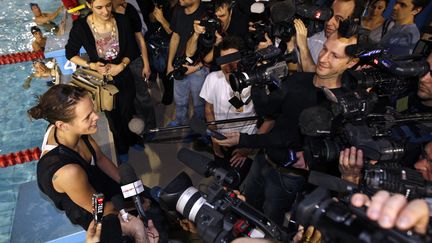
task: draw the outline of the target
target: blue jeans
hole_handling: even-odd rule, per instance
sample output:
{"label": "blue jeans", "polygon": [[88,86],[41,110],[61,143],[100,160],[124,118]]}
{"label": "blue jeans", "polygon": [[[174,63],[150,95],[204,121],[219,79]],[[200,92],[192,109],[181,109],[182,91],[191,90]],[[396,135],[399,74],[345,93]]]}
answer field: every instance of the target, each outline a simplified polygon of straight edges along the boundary
{"label": "blue jeans", "polygon": [[248,175],[243,185],[243,192],[248,203],[263,213],[277,224],[282,225],[283,224],[285,212],[289,211],[296,198],[298,193],[301,193],[306,180],[306,177],[292,173],[282,173],[274,168],[267,162],[263,153],[259,153],[254,160]]}
{"label": "blue jeans", "polygon": [[188,124],[188,108],[189,94],[191,94],[194,107],[194,116],[199,119],[204,120],[204,101],[199,95],[203,84],[207,74],[208,74],[208,68],[203,68],[198,71],[188,75],[182,80],[174,80],[174,99],[176,107],[176,121],[178,125],[184,125]]}

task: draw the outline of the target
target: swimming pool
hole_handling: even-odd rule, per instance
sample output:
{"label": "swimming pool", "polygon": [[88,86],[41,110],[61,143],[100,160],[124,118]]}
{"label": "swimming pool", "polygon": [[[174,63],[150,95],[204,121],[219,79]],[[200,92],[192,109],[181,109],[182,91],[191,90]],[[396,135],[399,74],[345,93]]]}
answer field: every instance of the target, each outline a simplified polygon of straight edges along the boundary
{"label": "swimming pool", "polygon": [[[1,88],[0,99],[0,154],[4,154],[38,146],[40,146],[47,123],[43,121],[30,121],[26,112],[35,102],[35,96],[43,93],[47,88],[45,81],[38,79],[33,79],[29,89],[24,89],[22,85],[27,76],[32,72],[32,66],[30,62],[7,65],[0,65],[0,84]],[[0,15],[0,55],[17,52],[28,51],[31,49],[31,44],[32,36],[30,32],[30,27],[34,25],[32,21],[32,14],[29,7],[29,1],[16,0],[18,1],[2,1],[2,9]],[[0,242],[9,242],[11,226],[13,219],[19,185],[35,179],[36,161],[24,164],[0,169],[0,219]],[[37,2],[43,11],[53,12],[61,3],[55,4],[48,0],[38,0]],[[52,34],[46,32],[45,36],[51,36]]]}

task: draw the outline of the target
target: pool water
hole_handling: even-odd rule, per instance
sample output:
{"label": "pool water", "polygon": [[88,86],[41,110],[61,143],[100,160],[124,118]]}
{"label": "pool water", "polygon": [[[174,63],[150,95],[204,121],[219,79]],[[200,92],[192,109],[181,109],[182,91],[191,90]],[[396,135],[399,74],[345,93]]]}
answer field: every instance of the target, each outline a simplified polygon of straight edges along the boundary
{"label": "pool water", "polygon": [[[5,154],[39,146],[42,141],[47,122],[43,121],[30,121],[27,115],[27,110],[36,103],[35,96],[42,94],[47,90],[46,81],[41,79],[33,79],[30,88],[24,89],[22,86],[25,80],[32,72],[32,66],[30,62],[7,65],[0,65],[0,154]],[[17,52],[30,51],[31,49],[32,36],[29,30],[31,26],[35,25],[32,20],[33,15],[30,10],[29,5],[29,1],[17,0],[15,1],[2,1],[2,7],[0,13],[0,55]],[[32,162],[0,169],[0,219],[0,242],[10,242],[10,236],[19,185],[29,181],[35,180],[36,162]],[[54,11],[61,3],[60,1],[54,5],[52,1],[46,0],[38,0],[37,2],[42,10],[48,12]],[[49,39],[52,33],[44,33]],[[60,15],[55,22],[59,24]]]}

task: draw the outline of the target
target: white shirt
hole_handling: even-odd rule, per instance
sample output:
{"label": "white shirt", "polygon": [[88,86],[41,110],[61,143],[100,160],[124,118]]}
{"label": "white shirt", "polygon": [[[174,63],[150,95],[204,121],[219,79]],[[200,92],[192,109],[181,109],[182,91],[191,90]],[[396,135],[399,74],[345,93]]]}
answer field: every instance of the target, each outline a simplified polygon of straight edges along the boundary
{"label": "white shirt", "polygon": [[[228,102],[234,96],[234,92],[231,88],[222,71],[215,71],[208,74],[202,87],[200,95],[207,102],[213,105],[215,120],[222,120],[254,116],[256,115],[252,100],[247,104],[238,110]],[[219,132],[238,132],[250,134],[256,134],[256,120],[252,121],[248,121],[224,124],[220,124],[217,126]],[[251,87],[243,89],[239,98],[245,103],[250,97]]]}

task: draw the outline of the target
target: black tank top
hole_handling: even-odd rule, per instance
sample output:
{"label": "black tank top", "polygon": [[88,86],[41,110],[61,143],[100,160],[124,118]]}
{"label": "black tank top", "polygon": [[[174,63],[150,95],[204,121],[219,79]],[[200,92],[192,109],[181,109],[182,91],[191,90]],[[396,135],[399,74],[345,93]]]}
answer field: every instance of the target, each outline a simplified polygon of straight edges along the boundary
{"label": "black tank top", "polygon": [[[113,180],[100,169],[96,162],[94,166],[89,163],[77,152],[59,143],[56,136],[56,129],[54,135],[54,136],[58,146],[47,153],[40,159],[37,165],[37,180],[39,189],[51,199],[59,210],[65,211],[67,216],[73,224],[81,225],[86,231],[92,219],[92,214],[73,202],[66,193],[60,193],[55,190],[52,181],[52,177],[59,169],[68,164],[77,164],[81,166],[86,173],[90,184],[95,190],[95,191],[103,193],[106,201],[109,201],[113,195],[121,193],[120,185]],[[81,137],[90,151],[95,161],[97,161],[96,153],[90,143],[88,136],[83,136]]]}

